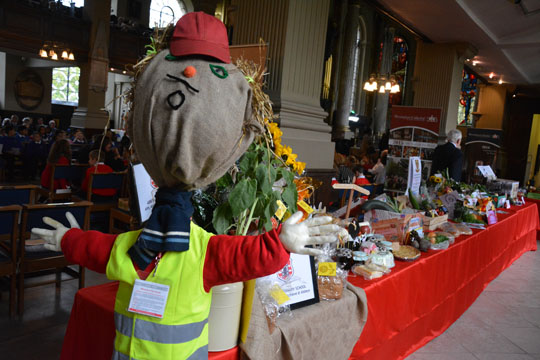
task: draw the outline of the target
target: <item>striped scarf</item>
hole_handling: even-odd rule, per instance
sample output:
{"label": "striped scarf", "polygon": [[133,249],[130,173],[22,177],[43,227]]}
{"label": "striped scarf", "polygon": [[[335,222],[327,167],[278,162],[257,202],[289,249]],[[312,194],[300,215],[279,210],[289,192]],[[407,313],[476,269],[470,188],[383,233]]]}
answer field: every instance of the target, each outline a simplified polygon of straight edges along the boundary
{"label": "striped scarf", "polygon": [[135,243],[128,252],[130,256],[140,269],[144,270],[152,261],[158,252],[173,251],[181,252],[189,250],[190,220],[194,210],[191,201],[192,192],[186,192],[175,189],[167,188],[159,188],[156,195],[156,201],[150,217]]}

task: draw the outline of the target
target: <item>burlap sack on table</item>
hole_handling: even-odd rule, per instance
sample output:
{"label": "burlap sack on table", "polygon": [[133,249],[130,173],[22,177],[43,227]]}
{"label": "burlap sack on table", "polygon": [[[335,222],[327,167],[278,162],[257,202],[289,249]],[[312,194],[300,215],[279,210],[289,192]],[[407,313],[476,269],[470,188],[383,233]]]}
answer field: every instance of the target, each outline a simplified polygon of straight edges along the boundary
{"label": "burlap sack on table", "polygon": [[261,360],[336,359],[348,359],[355,345],[359,338],[367,320],[367,299],[364,290],[348,284],[343,292],[343,296],[340,300],[332,301],[322,301],[317,304],[294,310],[292,317],[282,316],[277,320],[275,330],[270,335],[262,304],[257,295],[253,301],[253,308],[246,343],[240,344],[243,359]]}

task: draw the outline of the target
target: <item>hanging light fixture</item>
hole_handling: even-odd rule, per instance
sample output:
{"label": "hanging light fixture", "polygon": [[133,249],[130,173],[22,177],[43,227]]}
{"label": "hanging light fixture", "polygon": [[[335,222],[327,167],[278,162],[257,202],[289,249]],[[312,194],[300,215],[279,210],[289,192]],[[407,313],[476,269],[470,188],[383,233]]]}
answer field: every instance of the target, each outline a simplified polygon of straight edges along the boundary
{"label": "hanging light fixture", "polygon": [[52,60],[58,60],[58,57],[56,53],[57,52],[51,51],[52,53],[52,55],[50,55]]}
{"label": "hanging light fixture", "polygon": [[48,56],[47,52],[43,47],[39,52],[40,57],[47,58]]}
{"label": "hanging light fixture", "polygon": [[70,51],[68,58],[70,60],[74,61],[75,59],[74,54],[71,52]]}
{"label": "hanging light fixture", "polygon": [[61,56],[62,59],[67,60],[68,58],[68,52],[65,50],[63,50]]}
{"label": "hanging light fixture", "polygon": [[377,91],[380,93],[384,93],[388,92],[392,93],[396,93],[400,92],[400,87],[396,80],[395,76],[391,75],[388,77],[383,75],[381,76],[376,76],[375,74],[371,74],[369,80],[364,83],[363,90],[371,92]]}

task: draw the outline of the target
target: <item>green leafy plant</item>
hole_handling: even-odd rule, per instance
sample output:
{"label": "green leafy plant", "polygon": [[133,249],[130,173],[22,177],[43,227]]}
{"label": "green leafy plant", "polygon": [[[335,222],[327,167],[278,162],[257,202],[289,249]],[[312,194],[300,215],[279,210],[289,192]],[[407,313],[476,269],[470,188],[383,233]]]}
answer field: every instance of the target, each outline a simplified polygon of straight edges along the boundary
{"label": "green leafy plant", "polygon": [[278,200],[282,201],[291,213],[297,211],[297,192],[293,174],[289,168],[285,167],[280,159],[275,157],[265,143],[253,143],[238,162],[236,167],[217,181],[213,196],[219,198],[219,204],[214,210],[212,223],[215,230],[218,234],[225,234],[232,230],[239,235],[246,235],[253,221],[258,223],[258,230],[270,230],[272,226],[272,217],[278,209]]}

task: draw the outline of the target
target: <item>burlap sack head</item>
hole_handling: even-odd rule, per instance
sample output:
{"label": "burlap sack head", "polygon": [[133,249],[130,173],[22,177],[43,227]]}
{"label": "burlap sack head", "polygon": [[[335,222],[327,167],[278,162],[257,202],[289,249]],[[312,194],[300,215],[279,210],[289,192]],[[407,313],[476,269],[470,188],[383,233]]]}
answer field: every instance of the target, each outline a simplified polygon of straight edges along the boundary
{"label": "burlap sack head", "polygon": [[[134,98],[131,122],[129,129],[137,155],[157,185],[161,187],[172,187],[184,190],[191,190],[203,187],[214,182],[222,176],[247,149],[261,128],[252,115],[250,87],[243,75],[234,65],[199,57],[184,57],[169,61],[169,49],[156,54],[137,81]],[[195,76],[187,78],[184,74],[184,69],[192,65],[196,70]]]}

